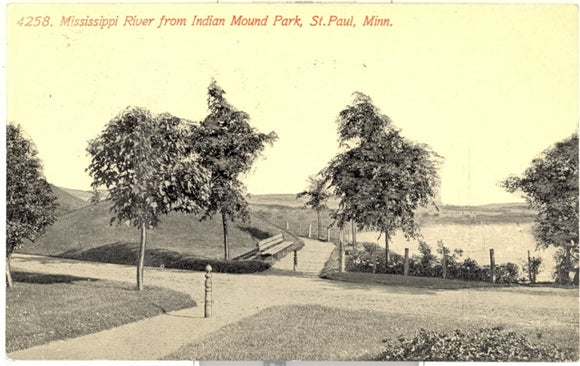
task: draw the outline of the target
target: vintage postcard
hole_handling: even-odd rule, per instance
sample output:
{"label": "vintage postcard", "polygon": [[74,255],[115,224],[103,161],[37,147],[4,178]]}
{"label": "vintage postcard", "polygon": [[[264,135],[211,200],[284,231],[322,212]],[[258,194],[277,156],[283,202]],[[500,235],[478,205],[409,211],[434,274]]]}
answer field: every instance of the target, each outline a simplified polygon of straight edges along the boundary
{"label": "vintage postcard", "polygon": [[5,204],[6,224],[5,357],[9,362],[74,360],[155,361],[159,364],[227,365],[234,361],[263,365],[317,365],[348,362],[487,361],[579,361],[578,218],[578,8],[571,4],[522,4],[250,3],[8,3],[6,4],[6,139]]}

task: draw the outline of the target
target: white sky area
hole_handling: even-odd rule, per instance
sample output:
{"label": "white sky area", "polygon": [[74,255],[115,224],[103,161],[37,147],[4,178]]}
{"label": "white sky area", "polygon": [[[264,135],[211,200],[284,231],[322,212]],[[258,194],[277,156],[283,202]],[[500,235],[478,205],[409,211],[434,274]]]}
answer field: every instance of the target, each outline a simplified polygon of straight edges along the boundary
{"label": "white sky area", "polygon": [[[426,143],[446,159],[441,169],[441,198],[445,204],[478,204],[521,201],[520,196],[506,193],[496,183],[511,174],[521,174],[540,151],[578,131],[578,69],[577,8],[572,5],[286,5],[232,5],[170,4],[165,5],[13,4],[8,9],[7,80],[7,120],[20,124],[38,147],[48,181],[58,186],[89,190],[91,179],[85,172],[90,160],[85,151],[88,140],[95,138],[113,116],[129,105],[143,106],[155,113],[168,112],[187,119],[200,120],[207,114],[206,91],[212,77],[222,86],[230,103],[250,114],[252,125],[263,132],[275,131],[280,139],[267,149],[244,181],[251,194],[296,193],[306,188],[308,176],[319,172],[337,152],[336,116],[351,102],[354,90],[368,94],[383,113],[387,114],[407,138]],[[121,27],[103,30],[59,26],[61,16],[119,16],[121,24],[126,14],[160,19],[161,15],[173,17],[224,16],[228,25],[233,15],[255,16],[302,15],[303,28],[261,27],[187,27],[155,29]],[[312,15],[354,17],[357,28],[308,27]],[[51,28],[25,28],[14,25],[19,18],[32,13],[51,15],[54,24]],[[394,26],[386,28],[361,27],[365,14],[390,18]]]}

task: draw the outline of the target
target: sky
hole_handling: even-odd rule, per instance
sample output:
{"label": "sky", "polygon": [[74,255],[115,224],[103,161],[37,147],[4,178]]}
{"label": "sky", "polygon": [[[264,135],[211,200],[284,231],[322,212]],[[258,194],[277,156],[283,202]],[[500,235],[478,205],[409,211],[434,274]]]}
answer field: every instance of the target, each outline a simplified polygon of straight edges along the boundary
{"label": "sky", "polygon": [[[319,172],[338,151],[336,116],[352,101],[352,92],[365,92],[406,138],[428,144],[445,159],[440,171],[442,202],[463,205],[522,201],[520,196],[504,192],[497,183],[511,174],[521,174],[541,151],[578,130],[578,63],[577,10],[574,5],[509,5],[269,4],[139,4],[132,5],[59,4],[12,4],[8,6],[6,94],[7,121],[20,124],[37,146],[47,180],[60,187],[90,190],[91,179],[85,171],[90,160],[85,151],[89,140],[95,138],[110,120],[128,105],[144,106],[154,113],[167,113],[197,121],[207,115],[206,92],[212,77],[226,92],[228,102],[251,115],[251,124],[262,132],[276,131],[279,138],[254,165],[252,172],[243,179],[251,194],[296,193],[306,188],[308,176]],[[172,17],[225,17],[226,27],[156,27],[161,16]],[[118,26],[110,28],[60,26],[62,16],[82,18],[119,17]],[[354,19],[356,27],[308,26],[315,14],[327,19],[332,15]],[[266,27],[228,26],[233,16],[269,17]],[[26,27],[16,24],[22,17],[38,14],[51,17],[52,27]],[[303,27],[271,25],[275,16],[302,17]],[[391,27],[362,27],[366,15],[390,18]],[[131,27],[122,25],[126,16],[155,18],[151,26]]]}

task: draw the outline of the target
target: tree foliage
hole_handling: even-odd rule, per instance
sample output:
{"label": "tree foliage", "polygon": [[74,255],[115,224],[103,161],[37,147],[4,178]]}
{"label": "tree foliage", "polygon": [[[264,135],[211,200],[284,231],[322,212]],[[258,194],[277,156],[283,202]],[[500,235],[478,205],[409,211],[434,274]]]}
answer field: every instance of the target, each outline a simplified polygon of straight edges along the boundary
{"label": "tree foliage", "polygon": [[323,173],[340,199],[339,209],[334,212],[333,216],[340,226],[351,220],[357,223],[358,229],[375,229],[384,233],[387,242],[397,229],[401,229],[407,238],[413,238],[419,235],[418,226],[415,221],[415,212],[418,207],[432,204],[438,185],[438,155],[427,145],[413,142],[403,137],[393,125],[389,117],[381,113],[368,96],[357,92],[354,96],[354,103],[339,113],[338,126],[339,143],[346,150],[333,158]]}
{"label": "tree foliage", "polygon": [[245,197],[245,186],[240,180],[240,175],[250,171],[254,162],[260,155],[267,143],[272,143],[278,138],[274,132],[267,134],[261,133],[249,124],[250,117],[246,112],[238,110],[225,100],[225,91],[213,80],[208,88],[208,105],[209,113],[199,126],[192,128],[190,139],[192,150],[200,156],[200,162],[211,174],[210,190],[208,203],[205,207],[202,219],[209,218],[218,212],[222,217],[224,232],[224,239],[225,257],[228,258],[227,237],[227,221],[233,221],[237,218],[248,220],[248,204]]}
{"label": "tree foliage", "polygon": [[[176,211],[197,213],[205,206],[209,193],[209,172],[199,164],[198,157],[187,150],[188,135],[189,130],[184,121],[167,113],[154,116],[148,110],[137,107],[128,107],[111,120],[99,136],[90,142],[87,150],[92,158],[88,171],[93,178],[93,189],[107,187],[114,214],[110,222],[126,222],[142,229],[140,264],[144,255],[146,229],[157,226],[161,215]],[[142,290],[142,283],[138,272],[138,287]],[[142,264],[138,270],[142,272]]]}
{"label": "tree foliage", "polygon": [[34,241],[44,233],[47,227],[56,221],[56,211],[57,206],[56,199],[48,183],[43,176],[41,163],[37,155],[38,153],[32,141],[24,137],[21,128],[9,123],[6,130],[6,246],[6,254],[7,262],[6,271],[8,286],[12,285],[9,263],[10,255],[27,240]]}
{"label": "tree foliage", "polygon": [[567,270],[572,270],[578,266],[579,209],[578,146],[578,134],[577,133],[559,142],[544,151],[536,158],[532,160],[530,167],[526,169],[522,176],[510,176],[499,184],[509,192],[522,192],[530,208],[538,211],[532,231],[538,246],[544,248],[551,246],[561,248],[565,254],[560,265]]}
{"label": "tree foliage", "polygon": [[319,176],[312,177],[311,175],[308,180],[309,184],[308,189],[297,194],[297,198],[306,197],[308,198],[304,205],[313,209],[317,212],[318,235],[319,239],[322,231],[321,226],[321,211],[328,208],[327,203],[328,200],[331,196],[328,186],[323,177]]}

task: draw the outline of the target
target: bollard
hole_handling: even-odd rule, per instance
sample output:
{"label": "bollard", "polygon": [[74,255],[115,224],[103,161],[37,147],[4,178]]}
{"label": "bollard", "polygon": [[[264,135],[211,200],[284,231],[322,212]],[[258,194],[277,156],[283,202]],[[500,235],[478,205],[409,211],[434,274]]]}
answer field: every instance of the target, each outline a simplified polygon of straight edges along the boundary
{"label": "bollard", "polygon": [[407,248],[405,248],[404,253],[404,276],[408,276],[409,272],[409,249]]}
{"label": "bollard", "polygon": [[327,242],[330,242],[330,231],[331,231],[330,227],[327,227]]}
{"label": "bollard", "polygon": [[491,277],[491,283],[495,283],[496,282],[496,278],[495,263],[494,249],[490,249],[490,259]]}
{"label": "bollard", "polygon": [[286,222],[286,231],[290,230],[289,229],[289,224],[290,223]]}
{"label": "bollard", "polygon": [[208,264],[205,269],[206,269],[205,280],[205,298],[204,317],[207,318],[211,317],[212,303],[212,288],[211,273],[212,269],[211,265]]}
{"label": "bollard", "polygon": [[312,234],[312,225],[310,222],[308,230],[308,238],[311,238]]}
{"label": "bollard", "polygon": [[294,256],[293,269],[295,271],[297,270],[298,262],[298,257],[296,249],[294,252]]}

